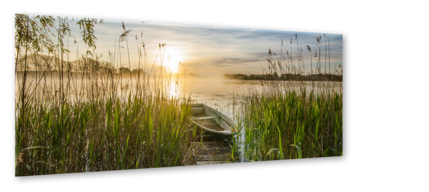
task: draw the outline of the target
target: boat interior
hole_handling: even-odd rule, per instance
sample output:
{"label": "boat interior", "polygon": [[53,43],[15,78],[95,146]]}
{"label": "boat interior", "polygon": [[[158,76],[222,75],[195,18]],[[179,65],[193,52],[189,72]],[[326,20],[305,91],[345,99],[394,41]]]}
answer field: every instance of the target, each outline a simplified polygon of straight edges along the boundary
{"label": "boat interior", "polygon": [[226,116],[215,110],[203,104],[194,104],[192,110],[192,118],[200,125],[212,130],[224,132],[229,133],[227,132],[231,133],[231,124],[226,121],[225,120]]}

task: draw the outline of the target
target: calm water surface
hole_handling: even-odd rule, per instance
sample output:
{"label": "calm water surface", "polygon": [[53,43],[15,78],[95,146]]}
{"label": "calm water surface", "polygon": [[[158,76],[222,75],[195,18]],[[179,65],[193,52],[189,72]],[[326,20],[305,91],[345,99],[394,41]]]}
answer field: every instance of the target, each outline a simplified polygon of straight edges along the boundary
{"label": "calm water surface", "polygon": [[[281,87],[282,91],[286,89],[292,89],[299,92],[299,87],[306,87],[309,91],[314,85],[316,92],[328,88],[333,92],[338,92],[342,91],[342,82],[336,82],[305,82],[270,81],[246,80],[232,80],[221,78],[172,78],[152,79],[147,85],[152,87],[159,86],[164,87],[166,92],[171,96],[177,98],[191,98],[193,103],[203,103],[221,112],[235,120],[235,115],[243,103],[239,100],[242,96],[247,95],[251,92],[256,92],[269,91]],[[40,87],[44,86],[47,88],[44,91],[50,93],[58,93],[59,87],[58,78],[52,78],[48,77],[46,81],[36,81],[36,78],[29,76],[27,86],[33,87],[36,83]],[[80,91],[82,86],[82,82],[89,84],[88,81],[94,82],[94,80],[83,80],[80,78],[72,78],[70,85],[72,91],[67,97],[76,98],[88,93],[84,91]],[[129,78],[123,78],[122,81],[122,86],[117,86],[117,94],[125,99],[131,91],[135,93],[136,89],[131,88],[131,82]],[[106,87],[107,81],[99,79],[97,82],[102,87]],[[16,97],[19,95],[20,89],[18,81],[16,81]],[[136,84],[135,78],[133,81],[133,88]],[[40,89],[37,94],[43,94]],[[121,84],[117,79],[117,84]]]}

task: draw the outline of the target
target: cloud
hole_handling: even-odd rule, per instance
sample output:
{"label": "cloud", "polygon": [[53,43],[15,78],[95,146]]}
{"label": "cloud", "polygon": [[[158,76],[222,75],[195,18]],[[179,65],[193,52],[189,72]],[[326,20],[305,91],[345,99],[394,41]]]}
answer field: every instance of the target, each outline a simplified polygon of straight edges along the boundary
{"label": "cloud", "polygon": [[212,64],[221,67],[240,66],[244,66],[253,64],[267,60],[263,57],[260,57],[258,53],[256,57],[254,54],[253,56],[249,55],[248,57],[241,58],[227,58],[229,57],[223,58],[215,59],[211,61]]}

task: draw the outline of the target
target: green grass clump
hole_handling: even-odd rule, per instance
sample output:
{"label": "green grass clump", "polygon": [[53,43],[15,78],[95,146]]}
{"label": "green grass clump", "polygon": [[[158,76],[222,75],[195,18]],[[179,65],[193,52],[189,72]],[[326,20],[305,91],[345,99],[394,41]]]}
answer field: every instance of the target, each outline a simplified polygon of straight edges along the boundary
{"label": "green grass clump", "polygon": [[[153,97],[129,96],[127,101],[122,101],[109,98],[92,100],[87,102],[73,103],[67,101],[59,106],[35,103],[26,104],[26,118],[24,122],[18,110],[16,122],[16,176],[31,175],[67,173],[146,168],[175,166],[184,165],[185,161],[190,160],[185,155],[189,149],[189,145],[192,136],[189,132],[186,124],[187,118],[190,114],[191,106],[189,101],[180,101],[161,95],[157,95]],[[24,124],[28,129],[24,131]]]}
{"label": "green grass clump", "polygon": [[[243,145],[241,155],[247,161],[251,162],[326,157],[335,157],[343,155],[343,95],[342,88],[335,90],[334,87],[339,82],[306,82],[302,80],[301,82],[281,81],[261,81],[262,89],[258,90],[255,86],[247,88],[248,92],[241,96],[241,102],[246,103],[237,115],[238,123],[238,135],[244,134],[242,139],[233,141],[233,151],[239,150],[239,144]],[[276,53],[269,51],[269,56],[268,61],[271,74],[279,72],[279,74],[292,73],[303,74],[306,67],[299,56],[298,60],[296,68],[291,58],[288,52],[290,63],[284,60],[275,62],[271,59],[271,55]],[[320,56],[319,61],[316,66],[316,71],[321,71]],[[341,74],[336,70],[342,79],[342,70]],[[320,44],[320,37],[316,39]]]}
{"label": "green grass clump", "polygon": [[[187,126],[192,108],[190,98],[180,99],[180,96],[174,97],[170,91],[171,86],[179,86],[171,83],[171,79],[163,80],[164,78],[173,76],[163,68],[155,75],[152,70],[156,60],[150,66],[146,59],[146,52],[142,34],[134,39],[138,42],[138,67],[134,72],[124,73],[120,50],[126,42],[128,57],[128,67],[131,67],[127,37],[130,31],[124,29],[112,52],[108,51],[107,60],[102,60],[103,55],[96,52],[93,30],[94,25],[103,20],[91,19],[81,19],[77,23],[82,31],[85,50],[83,55],[79,55],[79,48],[76,49],[76,61],[69,61],[68,39],[71,35],[67,18],[44,16],[33,16],[18,14],[15,17],[16,30],[15,35],[16,96],[15,105],[15,175],[20,176],[132,169],[177,166],[188,164],[192,161],[190,153],[190,143],[195,137],[191,132],[196,128]],[[162,58],[166,48],[164,42],[157,53]]]}
{"label": "green grass clump", "polygon": [[244,141],[245,149],[245,158],[249,161],[258,161],[284,159],[294,159],[318,157],[337,156],[342,155],[342,145],[343,141],[342,132],[342,93],[315,94],[312,90],[309,95],[304,91],[300,93],[292,90],[284,92],[273,92],[255,93],[244,98],[248,104],[240,115],[240,124],[245,131],[245,137]]}

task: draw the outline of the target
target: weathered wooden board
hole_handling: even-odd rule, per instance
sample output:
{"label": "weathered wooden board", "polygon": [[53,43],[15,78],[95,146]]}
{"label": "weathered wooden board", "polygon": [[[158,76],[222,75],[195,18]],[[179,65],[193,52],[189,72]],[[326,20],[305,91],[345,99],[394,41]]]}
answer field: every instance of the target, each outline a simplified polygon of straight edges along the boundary
{"label": "weathered wooden board", "polygon": [[203,149],[200,147],[195,147],[198,149],[195,149],[199,151],[198,152],[206,154],[217,153],[230,153],[231,151],[232,150],[224,148],[220,148],[212,149],[214,148]]}
{"label": "weathered wooden board", "polygon": [[208,150],[200,150],[198,154],[203,155],[215,155],[226,154],[230,155],[231,154],[231,150],[227,149],[221,149],[223,150],[215,149],[210,149]]}
{"label": "weathered wooden board", "polygon": [[231,155],[229,154],[212,155],[203,155],[199,154],[197,158],[197,161],[226,161],[230,160]]}
{"label": "weathered wooden board", "polygon": [[196,152],[195,157],[197,161],[197,165],[216,164],[231,163],[234,161],[230,158],[231,156],[231,150],[229,145],[227,142],[219,141],[214,141],[210,142],[203,142],[203,146],[200,142],[193,142],[192,141],[191,146]]}
{"label": "weathered wooden board", "polygon": [[230,147],[220,146],[209,146],[205,144],[204,145],[202,148],[201,144],[195,144],[197,145],[193,145],[194,150],[198,151],[199,154],[230,154],[231,152],[231,151]]}
{"label": "weathered wooden board", "polygon": [[197,161],[197,166],[204,165],[210,165],[225,164],[229,164],[236,163],[238,162],[228,161]]}
{"label": "weathered wooden board", "polygon": [[[228,148],[229,150],[230,146],[227,144],[229,143],[218,141],[215,141],[211,142],[203,142],[204,149],[205,148]],[[191,145],[196,146],[201,146],[201,142],[192,142]]]}

